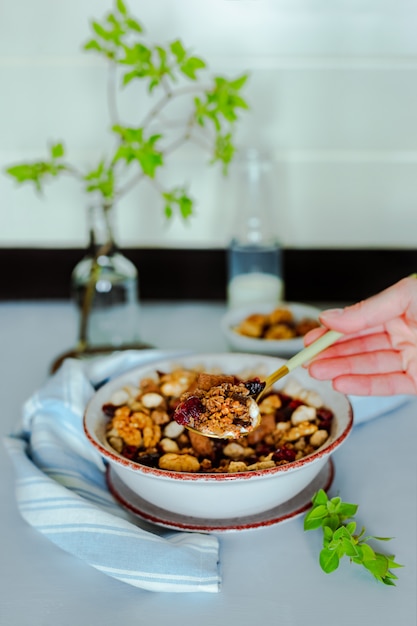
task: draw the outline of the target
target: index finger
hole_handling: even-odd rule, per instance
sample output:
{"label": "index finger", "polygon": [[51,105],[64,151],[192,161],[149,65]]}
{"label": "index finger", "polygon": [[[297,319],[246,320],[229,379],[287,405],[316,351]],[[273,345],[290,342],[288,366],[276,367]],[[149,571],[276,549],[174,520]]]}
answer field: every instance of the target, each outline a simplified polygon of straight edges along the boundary
{"label": "index finger", "polygon": [[414,276],[405,278],[374,296],[338,311],[324,311],[320,316],[320,320],[325,326],[347,334],[357,333],[362,330],[382,325],[393,319],[408,313],[413,318],[417,321],[417,281]]}

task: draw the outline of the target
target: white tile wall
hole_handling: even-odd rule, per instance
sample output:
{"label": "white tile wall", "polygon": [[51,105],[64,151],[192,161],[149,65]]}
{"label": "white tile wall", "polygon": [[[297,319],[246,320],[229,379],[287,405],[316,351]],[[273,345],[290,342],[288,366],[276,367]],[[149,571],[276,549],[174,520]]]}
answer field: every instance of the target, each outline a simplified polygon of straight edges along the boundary
{"label": "white tile wall", "polygon": [[[285,245],[299,247],[414,247],[417,234],[417,1],[407,0],[130,0],[129,4],[153,40],[163,42],[180,36],[185,44],[207,60],[213,72],[234,75],[249,70],[252,75],[246,92],[252,111],[242,118],[237,140],[240,146],[255,146],[269,151],[274,161],[274,209],[279,215],[278,235]],[[81,44],[89,38],[89,19],[102,17],[112,5],[102,0],[18,0],[0,3],[0,241],[0,246],[81,246],[86,239],[85,214],[86,198],[76,184],[66,178],[51,184],[42,198],[27,188],[18,189],[2,172],[8,164],[44,156],[47,142],[64,139],[70,159],[80,165],[95,164],[109,145],[105,66],[97,56],[82,51]],[[162,216],[158,196],[143,184],[119,202],[117,220],[120,243],[129,246],[224,246],[230,236],[235,208],[235,178],[224,180],[197,149],[185,149],[172,160],[167,178],[175,182],[189,181],[197,202],[196,217],[186,225],[177,220],[167,224]],[[134,124],[141,96],[137,89],[121,102],[122,114]]]}

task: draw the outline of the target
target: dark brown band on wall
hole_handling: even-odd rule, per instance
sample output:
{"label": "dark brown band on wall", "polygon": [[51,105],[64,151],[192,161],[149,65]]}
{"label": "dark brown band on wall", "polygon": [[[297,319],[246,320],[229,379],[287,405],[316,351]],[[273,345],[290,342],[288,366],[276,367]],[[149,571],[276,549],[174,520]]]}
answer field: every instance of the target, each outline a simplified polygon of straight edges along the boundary
{"label": "dark brown band on wall", "polygon": [[[417,250],[313,249],[284,249],[283,254],[284,266],[285,296],[288,301],[315,302],[355,302],[388,286],[403,277],[417,271]],[[226,296],[226,251],[217,249],[124,249],[123,253],[135,264],[139,271],[140,293],[142,300],[168,301],[173,300],[224,301]],[[82,249],[16,249],[0,249],[0,261],[3,271],[0,280],[0,300],[68,299],[71,271],[84,254]]]}

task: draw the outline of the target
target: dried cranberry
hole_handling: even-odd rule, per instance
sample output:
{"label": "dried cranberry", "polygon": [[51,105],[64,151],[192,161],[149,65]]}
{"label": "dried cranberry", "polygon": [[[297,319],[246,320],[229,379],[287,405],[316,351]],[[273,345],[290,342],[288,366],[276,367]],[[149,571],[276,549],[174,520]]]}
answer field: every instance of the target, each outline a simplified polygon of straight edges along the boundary
{"label": "dried cranberry", "polygon": [[299,400],[295,399],[291,399],[291,401],[283,407],[280,408],[278,421],[284,421],[289,420],[291,416],[295,409],[303,404],[303,402]]}
{"label": "dried cranberry", "polygon": [[317,409],[317,417],[322,420],[324,421],[328,421],[330,422],[333,418],[333,412],[328,409],[322,407],[322,408]]}
{"label": "dried cranberry", "polygon": [[319,408],[321,409],[317,409],[317,421],[318,419],[320,429],[323,429],[329,431],[331,426],[331,423],[333,419],[333,413],[329,409],[323,408]]}
{"label": "dried cranberry", "polygon": [[281,401],[282,407],[284,407],[288,405],[293,399],[292,397],[285,394],[281,392],[278,393],[278,394]]}
{"label": "dried cranberry", "polygon": [[182,402],[177,406],[175,410],[174,417],[175,421],[180,424],[185,426],[198,419],[204,410],[200,399],[196,396],[191,396]]}
{"label": "dried cranberry", "polygon": [[141,455],[137,457],[137,462],[149,467],[157,467],[158,465],[159,456],[161,456],[156,452],[152,453],[146,453]]}
{"label": "dried cranberry", "polygon": [[135,446],[125,444],[123,447],[121,454],[125,457],[131,460],[135,458],[137,451],[137,447]]}
{"label": "dried cranberry", "polygon": [[272,452],[274,451],[274,447],[270,445],[263,443],[261,443],[256,446],[256,453],[260,456],[266,456]]}
{"label": "dried cranberry", "polygon": [[257,396],[265,387],[265,382],[260,380],[259,378],[255,378],[246,382],[245,381],[244,386],[248,389],[250,396]]}
{"label": "dried cranberry", "polygon": [[275,462],[284,461],[291,462],[295,461],[296,455],[296,450],[289,448],[285,445],[276,449],[272,457]]}
{"label": "dried cranberry", "polygon": [[102,406],[102,409],[105,415],[109,417],[113,417],[117,408],[118,407],[110,403],[107,403]]}

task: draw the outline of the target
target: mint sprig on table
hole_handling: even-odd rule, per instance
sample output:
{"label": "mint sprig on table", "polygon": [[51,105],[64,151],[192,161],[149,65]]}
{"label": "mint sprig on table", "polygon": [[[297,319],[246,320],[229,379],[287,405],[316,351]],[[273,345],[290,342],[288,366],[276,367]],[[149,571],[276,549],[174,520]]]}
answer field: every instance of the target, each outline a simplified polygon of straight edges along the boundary
{"label": "mint sprig on table", "polygon": [[356,528],[356,522],[350,521],[355,515],[358,509],[358,505],[343,502],[340,497],[329,498],[324,490],[319,490],[312,499],[312,507],[305,517],[304,522],[304,531],[322,528],[323,532],[323,547],[320,553],[319,561],[322,569],[325,573],[330,573],[336,570],[342,557],[346,556],[354,563],[364,566],[378,581],[387,585],[396,586],[394,581],[398,578],[390,569],[402,567],[403,566],[395,562],[395,555],[386,555],[375,551],[369,544],[369,540],[386,541],[392,539],[387,537],[365,536],[365,527],[361,530],[359,534],[355,534]]}

